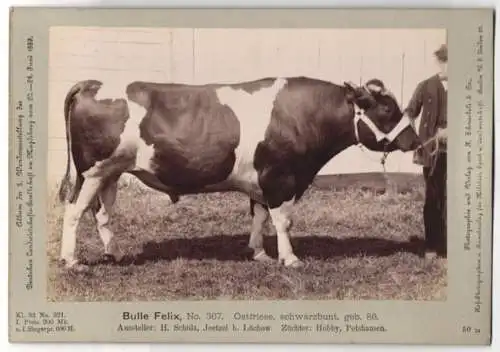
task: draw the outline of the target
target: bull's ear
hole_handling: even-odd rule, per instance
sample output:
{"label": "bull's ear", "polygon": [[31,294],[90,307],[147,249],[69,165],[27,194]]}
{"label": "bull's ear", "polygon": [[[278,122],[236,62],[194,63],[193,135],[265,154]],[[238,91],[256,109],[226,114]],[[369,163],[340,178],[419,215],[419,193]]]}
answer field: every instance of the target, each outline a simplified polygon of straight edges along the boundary
{"label": "bull's ear", "polygon": [[372,94],[381,94],[381,95],[385,94],[386,90],[386,88],[383,82],[379,79],[370,79],[370,80],[366,82],[365,86],[368,91]]}
{"label": "bull's ear", "polygon": [[348,101],[351,101],[355,99],[358,94],[358,88],[360,88],[353,83],[349,81],[350,82],[344,82],[344,85],[346,89],[346,97]]}
{"label": "bull's ear", "polygon": [[359,87],[357,85],[350,81],[346,82],[344,82],[344,86],[350,90],[356,91]]}
{"label": "bull's ear", "polygon": [[372,84],[366,86],[368,91],[373,94],[383,94],[385,91],[382,87]]}

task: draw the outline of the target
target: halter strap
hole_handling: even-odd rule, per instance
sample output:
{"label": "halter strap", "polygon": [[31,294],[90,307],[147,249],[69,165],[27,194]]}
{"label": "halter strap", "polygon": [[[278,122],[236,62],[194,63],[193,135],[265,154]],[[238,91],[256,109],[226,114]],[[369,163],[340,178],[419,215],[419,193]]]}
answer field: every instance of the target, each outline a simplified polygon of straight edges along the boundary
{"label": "halter strap", "polygon": [[411,122],[408,116],[404,114],[398,123],[389,133],[385,133],[380,130],[371,119],[367,117],[364,110],[354,103],[354,128],[356,139],[358,143],[362,143],[360,139],[359,132],[358,124],[360,120],[364,122],[374,135],[378,143],[384,139],[386,139],[389,143],[393,142],[406,127],[411,126]]}

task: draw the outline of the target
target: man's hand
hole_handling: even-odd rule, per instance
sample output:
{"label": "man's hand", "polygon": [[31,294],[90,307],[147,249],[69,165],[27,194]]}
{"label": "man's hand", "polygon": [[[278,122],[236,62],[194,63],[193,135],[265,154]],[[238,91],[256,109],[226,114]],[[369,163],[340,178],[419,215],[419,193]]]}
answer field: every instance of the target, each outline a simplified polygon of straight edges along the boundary
{"label": "man's hand", "polygon": [[437,139],[441,142],[446,142],[447,140],[447,129],[445,128],[438,128],[436,135]]}

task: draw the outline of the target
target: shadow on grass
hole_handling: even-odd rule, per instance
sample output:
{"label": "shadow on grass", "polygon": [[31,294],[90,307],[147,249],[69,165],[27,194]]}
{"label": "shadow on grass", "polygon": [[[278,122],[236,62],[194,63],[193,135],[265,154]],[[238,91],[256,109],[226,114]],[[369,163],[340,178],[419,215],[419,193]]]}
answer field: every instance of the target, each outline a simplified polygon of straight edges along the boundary
{"label": "shadow on grass", "polygon": [[[230,235],[218,235],[209,237],[185,239],[181,238],[169,239],[159,242],[150,241],[144,245],[142,253],[134,256],[126,256],[117,264],[122,265],[128,265],[132,264],[141,265],[147,262],[151,262],[181,258],[194,260],[211,259],[223,261],[246,261],[251,259],[252,251],[247,247],[249,236],[244,234]],[[292,238],[292,244],[295,249],[295,253],[301,258],[310,258],[322,260],[337,257],[366,255],[371,256],[388,256],[400,252],[419,254],[423,246],[423,240],[414,238],[404,242],[373,237],[367,238],[352,238],[338,239],[325,236],[309,236]],[[277,258],[277,248],[276,237],[270,236],[264,236],[264,246],[268,254],[273,258]]]}

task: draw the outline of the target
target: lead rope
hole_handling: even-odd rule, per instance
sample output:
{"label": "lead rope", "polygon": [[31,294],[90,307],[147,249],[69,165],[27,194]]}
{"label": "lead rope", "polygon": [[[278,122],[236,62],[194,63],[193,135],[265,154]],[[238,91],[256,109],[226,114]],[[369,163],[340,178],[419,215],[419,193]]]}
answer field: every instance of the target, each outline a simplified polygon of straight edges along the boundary
{"label": "lead rope", "polygon": [[[425,151],[424,152],[428,153],[431,159],[431,168],[429,172],[431,176],[434,173],[437,163],[439,148],[439,140],[436,135],[430,138],[420,146],[419,145],[418,149],[422,149]],[[434,143],[433,149],[430,152],[424,147],[432,143]]]}
{"label": "lead rope", "polygon": [[[376,160],[381,163],[383,176],[384,178],[386,191],[388,188],[389,182],[386,170],[386,161],[389,154],[390,153],[386,151],[387,144],[384,144],[384,151],[382,156],[380,160]],[[357,125],[359,121],[355,118],[361,113],[357,111],[356,110],[357,105],[353,105],[355,106],[355,117],[354,128],[356,140],[358,141],[358,144],[357,144],[360,149],[368,159],[375,162],[375,160],[369,156],[363,147],[363,145],[360,141],[358,133],[358,127]]]}
{"label": "lead rope", "polygon": [[[385,150],[388,144],[384,144],[384,151],[381,158],[379,160],[377,157],[377,162],[381,163],[383,176],[384,178],[386,191],[388,189],[389,183],[389,179],[387,174],[386,165],[386,161],[389,154],[390,153]],[[361,143],[358,146],[365,156],[368,159],[375,162],[375,160],[368,155],[363,147]]]}
{"label": "lead rope", "polygon": [[389,191],[390,181],[389,183],[389,178],[386,171],[386,161],[389,154],[386,150],[387,144],[386,142],[384,145],[384,151],[382,156],[380,160],[383,170],[383,175],[385,183],[385,193],[387,194]]}

